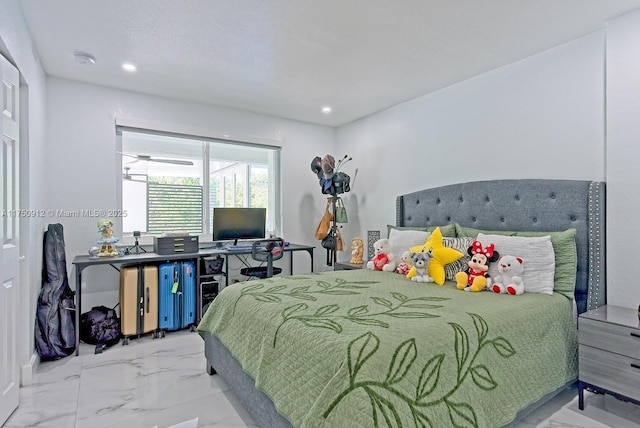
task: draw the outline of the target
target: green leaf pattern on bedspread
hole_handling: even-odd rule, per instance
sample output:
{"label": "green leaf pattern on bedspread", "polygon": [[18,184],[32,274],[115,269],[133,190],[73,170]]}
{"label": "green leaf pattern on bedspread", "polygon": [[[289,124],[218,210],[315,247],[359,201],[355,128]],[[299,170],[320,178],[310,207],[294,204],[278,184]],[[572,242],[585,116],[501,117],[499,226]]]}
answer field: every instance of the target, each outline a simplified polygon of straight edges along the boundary
{"label": "green leaf pattern on bedspread", "polygon": [[570,300],[558,294],[553,296],[531,293],[515,296],[460,291],[450,282],[442,286],[412,282],[397,274],[362,270],[309,274],[236,284],[223,289],[197,327],[202,335],[206,331],[216,335],[254,380],[257,387],[270,397],[278,410],[295,428],[363,427],[497,427],[511,422],[517,411],[577,377],[577,341]]}
{"label": "green leaf pattern on bedspread", "polygon": [[[402,381],[417,358],[416,339],[412,338],[406,340],[398,346],[394,352],[384,382],[371,379],[356,379],[359,371],[366,362],[379,348],[380,340],[374,333],[368,332],[350,342],[348,348],[349,387],[342,392],[330,405],[323,416],[327,417],[342,400],[346,396],[358,389],[364,390],[368,396],[371,404],[373,427],[400,427],[404,425],[394,402],[400,402],[410,409],[413,421],[417,427],[428,427],[437,426],[432,423],[428,415],[428,408],[439,405],[446,406],[452,426],[459,427],[479,427],[473,405],[455,402],[450,398],[463,384],[469,375],[477,387],[483,390],[492,390],[498,386],[487,366],[478,362],[481,351],[488,346],[493,347],[503,358],[509,358],[516,353],[508,340],[500,336],[487,341],[488,327],[484,319],[477,314],[469,313],[474,323],[477,335],[477,348],[472,352],[469,346],[469,335],[463,327],[455,323],[449,323],[455,332],[455,356],[457,363],[457,381],[445,392],[436,396],[432,394],[438,385],[441,367],[446,354],[439,354],[431,357],[423,367],[415,389],[415,394],[410,396],[395,388],[393,385]],[[378,390],[386,390],[394,399],[385,399]]]}
{"label": "green leaf pattern on bedspread", "polygon": [[[398,292],[392,292],[393,302],[384,297],[374,296],[370,298],[375,304],[387,309],[375,311],[370,311],[368,304],[350,308],[345,312],[340,311],[342,306],[335,304],[327,305],[312,309],[312,313],[308,312],[309,306],[304,303],[298,303],[283,309],[281,313],[283,320],[276,331],[273,340],[273,346],[277,346],[277,335],[281,327],[288,321],[299,321],[308,327],[328,329],[340,334],[343,330],[340,322],[342,320],[364,325],[373,325],[388,328],[389,324],[381,319],[385,316],[399,318],[427,318],[439,316],[432,313],[418,311],[422,309],[429,310],[443,307],[432,303],[445,300],[447,298],[428,297],[410,298]],[[269,284],[259,283],[244,287],[234,305],[234,309],[243,297],[249,296],[260,302],[269,303],[278,303],[292,299],[299,299],[317,301],[315,294],[342,295],[350,295],[361,294],[360,290],[370,288],[364,284],[376,284],[381,281],[348,281],[342,278],[336,278],[331,282],[319,279],[315,282],[315,286],[308,286],[296,287],[290,290],[284,285],[269,286]]]}

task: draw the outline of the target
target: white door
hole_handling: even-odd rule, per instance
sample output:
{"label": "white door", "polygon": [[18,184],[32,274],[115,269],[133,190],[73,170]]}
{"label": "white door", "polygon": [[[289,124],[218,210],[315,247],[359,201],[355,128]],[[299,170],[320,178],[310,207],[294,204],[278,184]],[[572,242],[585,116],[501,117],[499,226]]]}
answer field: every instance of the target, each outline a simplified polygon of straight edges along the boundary
{"label": "white door", "polygon": [[2,192],[0,196],[0,207],[2,214],[0,226],[0,379],[0,427],[18,406],[19,396],[19,363],[17,357],[18,308],[20,291],[19,264],[19,221],[22,213],[18,212],[19,206],[19,145],[19,116],[19,72],[4,57],[0,56],[0,74],[1,78],[0,97],[0,165],[2,169],[0,176],[0,185]]}

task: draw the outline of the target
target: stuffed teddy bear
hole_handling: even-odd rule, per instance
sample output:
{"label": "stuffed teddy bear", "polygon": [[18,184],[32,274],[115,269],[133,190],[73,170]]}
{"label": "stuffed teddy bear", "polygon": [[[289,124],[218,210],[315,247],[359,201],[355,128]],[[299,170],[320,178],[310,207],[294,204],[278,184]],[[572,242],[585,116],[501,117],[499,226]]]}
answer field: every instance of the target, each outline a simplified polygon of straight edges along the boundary
{"label": "stuffed teddy bear", "polygon": [[406,276],[409,272],[413,264],[411,257],[411,253],[410,251],[406,251],[402,253],[401,260],[398,264],[398,265],[395,272]]}
{"label": "stuffed teddy bear", "polygon": [[432,249],[428,250],[430,251],[424,252],[411,252],[411,258],[413,265],[410,270],[406,277],[412,281],[419,282],[434,282],[433,278],[428,275],[428,266],[431,259],[433,258]]}
{"label": "stuffed teddy bear", "polygon": [[478,292],[484,290],[486,287],[491,285],[491,279],[488,272],[490,263],[498,260],[500,254],[495,249],[493,244],[489,244],[483,247],[481,242],[475,240],[466,252],[472,257],[468,263],[468,268],[464,271],[458,272],[455,276],[458,289],[463,289],[466,291]]}
{"label": "stuffed teddy bear", "polygon": [[374,258],[367,263],[367,269],[390,272],[395,271],[396,263],[392,250],[390,242],[387,238],[377,240],[373,245],[374,247]]}
{"label": "stuffed teddy bear", "polygon": [[524,284],[521,275],[524,269],[523,264],[523,259],[521,258],[509,255],[506,255],[499,258],[498,263],[498,270],[500,274],[495,277],[492,289],[495,293],[507,293],[513,295],[524,294]]}

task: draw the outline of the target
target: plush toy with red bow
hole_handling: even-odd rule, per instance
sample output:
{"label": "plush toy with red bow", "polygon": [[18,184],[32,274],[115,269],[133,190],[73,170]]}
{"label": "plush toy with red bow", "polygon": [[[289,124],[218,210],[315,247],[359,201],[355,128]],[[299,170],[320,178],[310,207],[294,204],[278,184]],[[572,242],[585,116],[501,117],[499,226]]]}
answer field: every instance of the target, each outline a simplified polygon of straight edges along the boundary
{"label": "plush toy with red bow", "polygon": [[482,291],[485,287],[490,286],[489,269],[489,263],[499,260],[499,253],[495,249],[494,244],[489,244],[483,247],[482,243],[478,241],[473,241],[472,245],[468,248],[467,252],[471,257],[468,263],[468,267],[465,271],[459,272],[455,276],[458,289],[462,289],[475,292]]}
{"label": "plush toy with red bow", "polygon": [[522,258],[509,255],[501,256],[498,262],[498,269],[499,275],[497,275],[491,288],[496,293],[507,293],[513,295],[518,295],[524,293],[525,289],[522,277],[523,270],[524,270]]}
{"label": "plush toy with red bow", "polygon": [[412,266],[413,268],[413,262],[411,258],[411,252],[409,251],[404,251],[402,254],[401,259],[396,268],[396,273],[398,273],[406,276],[409,272],[411,268]]}
{"label": "plush toy with red bow", "polygon": [[374,258],[367,263],[367,268],[371,270],[390,272],[395,271],[396,263],[389,239],[383,238],[373,243],[374,249]]}

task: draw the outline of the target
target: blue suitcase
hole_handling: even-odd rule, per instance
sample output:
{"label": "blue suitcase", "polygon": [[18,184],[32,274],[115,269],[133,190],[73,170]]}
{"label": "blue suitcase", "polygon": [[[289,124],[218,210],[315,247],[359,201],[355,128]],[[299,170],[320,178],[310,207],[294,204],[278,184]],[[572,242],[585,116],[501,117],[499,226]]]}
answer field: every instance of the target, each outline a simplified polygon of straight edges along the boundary
{"label": "blue suitcase", "polygon": [[182,262],[182,274],[181,279],[182,287],[181,318],[181,328],[191,327],[192,331],[195,329],[196,315],[196,303],[197,299],[196,290],[196,280],[195,265],[192,261]]}
{"label": "blue suitcase", "polygon": [[174,272],[174,263],[165,263],[160,265],[159,266],[159,299],[158,304],[159,318],[158,327],[161,331],[161,335],[164,336],[164,331],[174,329],[174,300],[176,300],[175,293],[172,292],[174,281],[176,280]]}
{"label": "blue suitcase", "polygon": [[159,328],[163,337],[165,331],[172,331],[190,327],[194,329],[196,314],[196,292],[195,267],[193,262],[188,261],[186,262],[164,263],[159,266]]}

